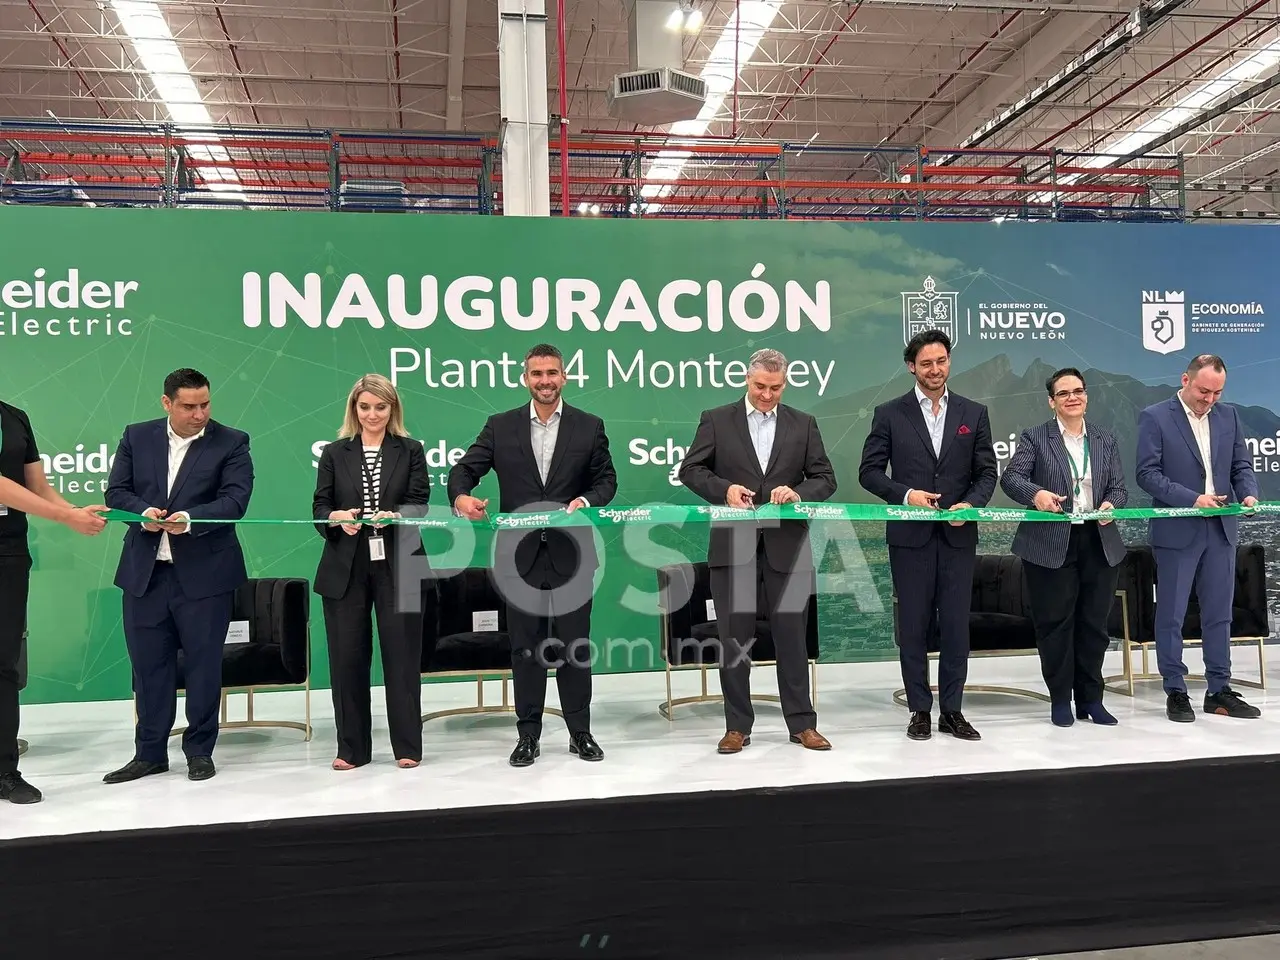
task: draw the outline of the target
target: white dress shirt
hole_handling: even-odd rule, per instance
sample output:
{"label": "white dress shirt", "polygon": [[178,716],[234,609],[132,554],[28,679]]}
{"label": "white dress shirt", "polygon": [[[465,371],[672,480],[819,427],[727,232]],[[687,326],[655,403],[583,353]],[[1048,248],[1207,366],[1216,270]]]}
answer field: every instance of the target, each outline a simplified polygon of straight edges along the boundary
{"label": "white dress shirt", "polygon": [[1212,408],[1202,416],[1197,416],[1185,402],[1179,391],[1178,398],[1188,419],[1192,432],[1197,444],[1205,470],[1205,488],[1203,493],[1210,496],[1216,495],[1213,480],[1213,469],[1211,459],[1211,443],[1209,414]]}
{"label": "white dress shirt", "polygon": [[777,406],[766,413],[755,408],[748,395],[745,400],[748,429],[762,474],[766,472],[776,437],[777,417]]}
{"label": "white dress shirt", "polygon": [[[1092,456],[1087,464],[1085,461],[1085,442],[1087,435],[1087,426],[1082,421],[1080,437],[1071,437],[1061,419],[1057,421],[1068,456],[1072,494],[1073,512],[1087,512],[1095,509],[1094,489],[1092,481]],[[1080,491],[1078,495],[1073,492],[1078,480]],[[1076,476],[1083,468],[1083,477]]]}
{"label": "white dress shirt", "polygon": [[[938,402],[938,411],[935,416],[932,409],[933,401],[921,389],[918,383],[914,386],[914,392],[922,411],[935,457],[939,457],[945,429],[945,423],[949,397],[949,387],[944,387],[943,393]],[[908,504],[910,494],[915,490],[909,489],[903,499],[903,505]]]}
{"label": "white dress shirt", "polygon": [[[545,485],[558,438],[558,434],[562,418],[563,401],[561,398],[545,424],[539,417],[535,402],[531,399],[529,410],[532,449],[541,481]],[[584,506],[591,506],[587,498],[580,496],[576,498]]]}
{"label": "white dress shirt", "polygon": [[[187,453],[192,443],[205,435],[204,427],[196,434],[188,438],[183,438],[174,433],[171,423],[166,422],[166,428],[168,439],[168,468],[166,494],[171,494],[174,483]],[[168,532],[162,532],[161,540],[156,559],[163,561],[172,561]],[[190,519],[184,511],[166,517],[165,520]]]}

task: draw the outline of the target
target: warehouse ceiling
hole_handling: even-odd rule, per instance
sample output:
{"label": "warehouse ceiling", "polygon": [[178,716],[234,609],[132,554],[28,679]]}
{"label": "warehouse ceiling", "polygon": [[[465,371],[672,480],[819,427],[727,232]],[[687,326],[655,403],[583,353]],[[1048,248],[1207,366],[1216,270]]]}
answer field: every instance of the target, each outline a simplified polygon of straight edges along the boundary
{"label": "warehouse ceiling", "polygon": [[[683,40],[684,70],[707,77],[714,50],[736,47],[742,58],[724,77],[720,108],[692,131],[700,135],[830,146],[841,144],[926,146],[932,163],[963,163],[950,147],[1184,155],[1189,210],[1274,212],[1270,190],[1280,168],[1280,0],[1161,0],[1149,1],[895,0],[748,2],[694,2],[701,24]],[[0,0],[0,116],[67,122],[79,120],[162,121],[322,129],[495,133],[500,127],[498,6],[495,0],[164,0],[148,4],[96,0]],[[606,91],[613,76],[628,69],[627,7],[619,0],[565,0],[567,115],[574,138],[666,131],[611,119]],[[547,6],[548,102],[558,112],[557,10],[554,0]],[[752,24],[764,27],[756,43]]]}

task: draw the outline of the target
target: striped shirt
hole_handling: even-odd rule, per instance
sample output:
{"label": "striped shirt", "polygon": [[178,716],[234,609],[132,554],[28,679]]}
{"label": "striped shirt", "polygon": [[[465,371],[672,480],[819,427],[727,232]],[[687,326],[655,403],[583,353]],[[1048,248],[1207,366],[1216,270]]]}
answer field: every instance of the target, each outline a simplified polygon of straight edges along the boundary
{"label": "striped shirt", "polygon": [[363,506],[365,513],[370,515],[377,512],[379,495],[381,486],[381,447],[364,446],[363,450],[365,459],[362,484],[364,497]]}

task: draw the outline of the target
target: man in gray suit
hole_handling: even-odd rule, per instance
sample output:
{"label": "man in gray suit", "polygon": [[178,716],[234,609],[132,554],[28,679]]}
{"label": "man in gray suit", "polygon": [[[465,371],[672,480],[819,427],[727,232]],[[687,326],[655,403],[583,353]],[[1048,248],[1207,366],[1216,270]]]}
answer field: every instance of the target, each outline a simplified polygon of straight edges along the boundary
{"label": "man in gray suit", "polygon": [[[806,650],[808,600],[816,577],[806,521],[788,520],[776,524],[733,522],[712,524],[707,563],[721,646],[719,658],[727,731],[717,747],[721,754],[737,753],[749,744],[754,717],[749,688],[750,651],[755,641],[757,617],[768,620],[775,651],[781,705],[792,742],[817,750],[830,749],[830,743],[818,731],[809,689]],[[693,440],[678,471],[681,483],[710,504],[751,509],[758,504],[826,501],[834,494],[837,484],[815,417],[779,403],[786,381],[787,360],[778,350],[757,350],[748,361],[746,398],[703,412]],[[762,597],[768,610],[756,610]]]}
{"label": "man in gray suit", "polygon": [[[1107,623],[1126,546],[1110,520],[1082,520],[1069,523],[1029,521],[1020,524],[1010,551],[1022,558],[1045,684],[1050,694],[1052,723],[1070,727],[1076,718],[1113,726],[1117,721],[1103,706],[1102,664],[1110,642]],[[1083,375],[1076,368],[1063,368],[1047,379],[1048,403],[1055,416],[1041,425],[1024,430],[1001,480],[1001,488],[1016,502],[1048,513],[1074,513],[1121,508],[1127,503],[1127,491],[1115,435],[1093,422],[1086,427],[1087,390]]]}

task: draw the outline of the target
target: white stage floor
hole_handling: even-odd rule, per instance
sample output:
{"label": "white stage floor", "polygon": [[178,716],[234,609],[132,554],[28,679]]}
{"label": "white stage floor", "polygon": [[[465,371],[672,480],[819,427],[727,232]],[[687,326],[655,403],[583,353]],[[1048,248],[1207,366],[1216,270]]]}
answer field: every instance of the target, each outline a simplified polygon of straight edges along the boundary
{"label": "white stage floor", "polygon": [[[532,768],[514,769],[505,762],[516,740],[512,714],[432,720],[424,727],[424,764],[413,770],[396,768],[387,745],[380,689],[374,693],[375,763],[353,772],[335,772],[332,715],[328,689],[312,692],[314,738],[308,744],[300,731],[269,729],[223,731],[215,756],[219,774],[212,781],[189,783],[178,737],[170,741],[171,772],[124,785],[105,785],[101,777],[132,757],[132,704],[126,702],[25,706],[21,735],[32,744],[20,765],[24,776],[45,793],[45,802],[24,807],[0,803],[0,839],[217,823],[769,787],[1271,754],[1280,750],[1280,676],[1270,675],[1271,692],[1237,688],[1264,713],[1260,720],[1242,721],[1202,714],[1203,683],[1190,684],[1197,722],[1177,725],[1166,720],[1159,682],[1141,683],[1136,698],[1109,693],[1107,704],[1121,725],[1101,728],[1084,721],[1062,730],[1049,724],[1047,703],[1008,696],[967,694],[964,712],[985,738],[973,744],[936,734],[926,743],[905,738],[907,712],[890,698],[901,682],[896,663],[820,665],[818,727],[833,743],[833,751],[818,753],[790,744],[776,704],[758,704],[752,745],[739,755],[719,756],[714,748],[725,727],[719,703],[679,707],[671,723],[657,713],[665,686],[662,673],[596,677],[592,730],[607,755],[601,763],[585,763],[568,754],[563,722],[549,715],[543,737],[541,758]],[[976,657],[970,664],[970,684],[1011,684],[1042,690],[1037,659]],[[424,685],[423,712],[474,703],[475,683]],[[302,693],[283,693],[256,697],[257,718],[302,719]],[[777,693],[772,667],[752,672],[757,693]],[[697,693],[697,673],[676,674],[673,696]],[[1246,678],[1257,662],[1243,649],[1236,652],[1236,666]],[[234,697],[231,719],[243,717],[244,697]],[[1186,650],[1191,671],[1200,669],[1197,649]],[[1106,672],[1119,672],[1119,653],[1111,653]],[[499,685],[493,682],[485,701],[497,703]],[[548,689],[548,706],[558,705],[553,680]]]}

